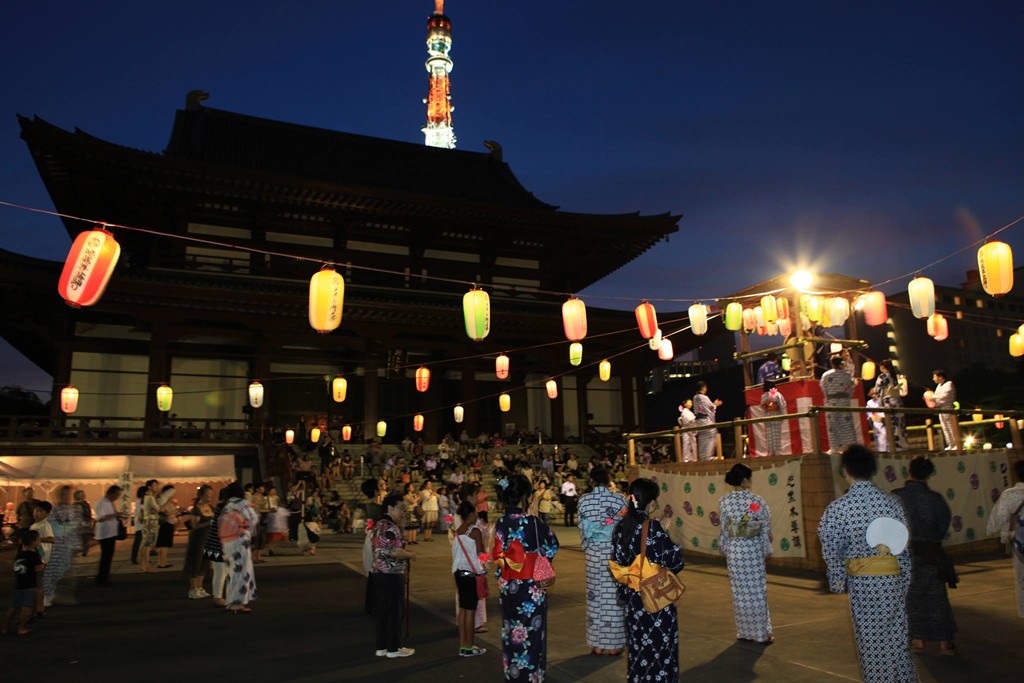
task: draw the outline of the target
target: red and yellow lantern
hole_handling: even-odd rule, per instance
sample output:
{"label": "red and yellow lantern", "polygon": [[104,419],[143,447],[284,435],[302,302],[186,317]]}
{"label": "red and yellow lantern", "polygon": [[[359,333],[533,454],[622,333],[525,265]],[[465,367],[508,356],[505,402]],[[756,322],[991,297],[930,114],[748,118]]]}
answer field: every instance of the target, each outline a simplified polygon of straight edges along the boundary
{"label": "red and yellow lantern", "polygon": [[571,296],[562,306],[563,327],[566,337],[569,341],[576,342],[580,341],[586,337],[587,329],[586,306],[580,299]]}
{"label": "red and yellow lantern", "polygon": [[326,334],[338,328],[342,319],[344,296],[344,281],[341,275],[335,271],[332,266],[327,265],[311,277],[309,288],[308,320],[312,328],[321,334]]}
{"label": "red and yellow lantern", "polygon": [[789,299],[784,296],[776,298],[777,319],[781,320],[790,318],[790,308]]}
{"label": "red and yellow lantern", "polygon": [[97,228],[79,234],[74,241],[65,262],[58,284],[58,292],[67,304],[73,307],[89,306],[95,304],[103,295],[120,255],[120,247],[111,233],[101,228]]}
{"label": "red and yellow lantern", "polygon": [[637,323],[641,336],[646,339],[651,339],[654,335],[658,328],[657,317],[655,307],[646,300],[636,307],[635,314]]}
{"label": "red and yellow lantern", "polygon": [[413,425],[414,431],[419,432],[423,431],[424,423],[424,416],[421,414],[416,414],[413,419]]}
{"label": "red and yellow lantern", "polygon": [[346,442],[351,441],[352,431],[352,427],[349,425],[343,425],[341,432],[342,440]]}
{"label": "red and yellow lantern", "polygon": [[510,360],[508,356],[503,353],[496,358],[495,365],[495,370],[497,378],[503,380],[509,376],[509,370]]}
{"label": "red and yellow lantern", "polygon": [[429,369],[425,366],[421,366],[416,370],[415,377],[415,382],[417,391],[422,393],[427,391],[429,387],[431,374]]}
{"label": "red and yellow lantern", "polygon": [[1013,272],[1014,274],[1012,251],[1009,245],[1000,241],[993,241],[985,244],[979,249],[978,254],[979,275],[983,289],[989,294],[995,297],[1000,297],[1011,291],[1013,287]]}

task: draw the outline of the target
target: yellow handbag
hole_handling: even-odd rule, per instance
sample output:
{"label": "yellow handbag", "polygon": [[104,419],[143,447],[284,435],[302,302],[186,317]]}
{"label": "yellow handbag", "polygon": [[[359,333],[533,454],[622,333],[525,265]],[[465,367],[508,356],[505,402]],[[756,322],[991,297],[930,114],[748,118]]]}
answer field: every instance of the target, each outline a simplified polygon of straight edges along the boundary
{"label": "yellow handbag", "polygon": [[645,561],[648,532],[650,520],[643,522],[641,537],[641,551],[629,566],[624,567],[609,559],[609,567],[615,580],[640,593],[645,610],[650,613],[656,613],[679,600],[685,591],[685,586],[673,572],[655,563]]}

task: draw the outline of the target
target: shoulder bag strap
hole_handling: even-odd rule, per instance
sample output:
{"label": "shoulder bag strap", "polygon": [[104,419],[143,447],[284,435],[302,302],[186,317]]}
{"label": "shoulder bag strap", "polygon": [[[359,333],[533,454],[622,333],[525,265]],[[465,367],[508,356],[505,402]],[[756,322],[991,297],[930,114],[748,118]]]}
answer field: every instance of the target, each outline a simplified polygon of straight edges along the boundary
{"label": "shoulder bag strap", "polygon": [[456,532],[456,539],[467,561],[472,569],[473,573],[477,574],[481,573],[476,570],[476,564],[472,560],[468,554],[461,540],[461,536]]}
{"label": "shoulder bag strap", "polygon": [[642,578],[643,564],[646,558],[646,548],[650,521],[649,519],[642,522],[641,544],[640,552],[641,558],[640,564],[641,580]]}
{"label": "shoulder bag strap", "polygon": [[1019,522],[1019,516],[1021,512],[1024,507],[1024,502],[1022,502],[1016,509],[1012,515],[1010,516],[1008,524],[1011,531],[1013,530],[1013,525],[1015,520]]}

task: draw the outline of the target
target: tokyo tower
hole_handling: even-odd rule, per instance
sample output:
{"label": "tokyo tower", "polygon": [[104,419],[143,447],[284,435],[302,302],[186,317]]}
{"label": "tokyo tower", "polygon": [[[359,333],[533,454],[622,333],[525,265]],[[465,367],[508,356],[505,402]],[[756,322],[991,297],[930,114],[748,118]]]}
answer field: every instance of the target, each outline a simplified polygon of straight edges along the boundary
{"label": "tokyo tower", "polygon": [[452,113],[455,107],[451,104],[450,85],[448,75],[451,71],[453,64],[448,55],[452,43],[450,18],[444,14],[444,0],[435,0],[435,13],[428,18],[426,42],[429,56],[425,64],[429,77],[429,93],[424,102],[427,106],[427,121],[422,130],[425,136],[425,145],[450,149],[455,148],[456,140],[452,124]]}

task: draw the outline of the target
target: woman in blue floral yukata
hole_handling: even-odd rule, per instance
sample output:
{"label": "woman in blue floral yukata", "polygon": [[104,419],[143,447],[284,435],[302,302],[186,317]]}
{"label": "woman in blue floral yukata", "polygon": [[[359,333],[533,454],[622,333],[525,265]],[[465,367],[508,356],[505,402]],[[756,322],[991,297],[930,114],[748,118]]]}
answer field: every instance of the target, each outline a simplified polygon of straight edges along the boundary
{"label": "woman in blue floral yukata", "polygon": [[531,489],[530,481],[524,475],[513,475],[498,481],[497,497],[505,505],[505,514],[496,522],[493,558],[496,563],[502,613],[502,632],[504,680],[537,683],[544,680],[546,665],[546,635],[547,609],[546,590],[533,580],[534,568],[539,554],[551,560],[557,552],[559,545],[556,536],[538,517],[526,514],[522,508],[523,502],[529,500]]}

